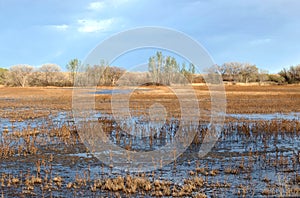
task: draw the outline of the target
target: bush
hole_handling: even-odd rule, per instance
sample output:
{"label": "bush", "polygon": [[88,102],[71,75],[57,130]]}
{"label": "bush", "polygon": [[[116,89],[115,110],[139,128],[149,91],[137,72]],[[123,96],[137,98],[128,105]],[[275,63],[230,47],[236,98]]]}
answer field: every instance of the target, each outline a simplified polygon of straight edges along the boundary
{"label": "bush", "polygon": [[5,77],[8,71],[8,70],[4,68],[0,68],[0,85],[4,85],[5,83]]}
{"label": "bush", "polygon": [[269,77],[269,81],[274,82],[278,84],[282,84],[286,83],[286,82],[285,78],[277,74],[271,74],[267,77]]}

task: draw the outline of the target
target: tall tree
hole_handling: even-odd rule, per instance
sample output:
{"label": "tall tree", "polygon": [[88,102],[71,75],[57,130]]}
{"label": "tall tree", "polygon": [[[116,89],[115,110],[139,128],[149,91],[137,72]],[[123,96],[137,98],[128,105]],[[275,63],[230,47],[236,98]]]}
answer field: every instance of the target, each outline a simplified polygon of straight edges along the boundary
{"label": "tall tree", "polygon": [[193,82],[194,75],[196,71],[195,65],[192,63],[190,63],[189,66],[189,71],[188,69],[189,74],[188,75],[188,79],[190,83],[194,83]]}
{"label": "tall tree", "polygon": [[80,64],[81,64],[79,60],[76,58],[71,60],[70,60],[66,67],[70,73],[72,81],[73,86],[74,85],[75,77],[79,68]]}
{"label": "tall tree", "polygon": [[151,75],[152,79],[153,82],[157,82],[157,78],[156,67],[155,59],[153,56],[149,58],[148,66],[148,70]]}
{"label": "tall tree", "polygon": [[164,58],[162,54],[162,52],[157,52],[156,55],[156,62],[157,66],[156,68],[157,72],[156,70],[157,76],[157,82],[155,83],[162,83],[162,78],[161,80],[163,68],[164,66],[163,64]]}
{"label": "tall tree", "polygon": [[190,63],[189,68],[186,68],[186,63],[182,63],[181,67],[174,57],[170,56],[164,56],[163,57],[162,52],[157,52],[155,56],[151,56],[149,59],[148,66],[148,71],[150,72],[153,82],[157,84],[162,83],[169,85],[172,83],[184,83],[188,82],[192,83],[193,79],[193,74],[195,74],[196,70],[195,65],[191,64]]}
{"label": "tall tree", "polygon": [[148,66],[148,70],[151,75],[154,84],[164,84],[169,85],[178,79],[179,79],[180,68],[179,65],[174,57],[168,56],[164,56],[163,57],[162,52],[156,52],[156,55],[149,58]]}
{"label": "tall tree", "polygon": [[195,74],[196,70],[195,65],[192,63],[190,63],[189,66],[189,71],[191,74]]}
{"label": "tall tree", "polygon": [[162,83],[161,76],[162,78],[162,73],[164,70],[163,61],[164,63],[164,58],[162,54],[162,52],[157,52],[156,55],[149,58],[148,66],[148,70],[152,76],[153,82],[156,84]]}

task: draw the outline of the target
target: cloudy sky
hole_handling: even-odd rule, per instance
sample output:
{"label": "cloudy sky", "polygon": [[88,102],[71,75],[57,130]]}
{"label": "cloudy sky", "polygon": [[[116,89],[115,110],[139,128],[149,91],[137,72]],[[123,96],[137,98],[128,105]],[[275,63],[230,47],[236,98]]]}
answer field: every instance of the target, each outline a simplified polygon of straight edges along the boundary
{"label": "cloudy sky", "polygon": [[[90,51],[102,41],[119,32],[141,26],[155,26],[166,27],[181,31],[192,37],[204,46],[217,64],[233,61],[246,62],[255,64],[260,68],[268,70],[272,73],[277,72],[284,67],[300,64],[300,1],[296,0],[171,0],[112,0],[104,1],[90,0],[86,1],[78,0],[0,0],[0,67],[7,67],[17,64],[27,64],[38,66],[44,63],[55,63],[64,68],[70,59],[75,58],[84,59]],[[127,62],[123,66],[127,67]]]}

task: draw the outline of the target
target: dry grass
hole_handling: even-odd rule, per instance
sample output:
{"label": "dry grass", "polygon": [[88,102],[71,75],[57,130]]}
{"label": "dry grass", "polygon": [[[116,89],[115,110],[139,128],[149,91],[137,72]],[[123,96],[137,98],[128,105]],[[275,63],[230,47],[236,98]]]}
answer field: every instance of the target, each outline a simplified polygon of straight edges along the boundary
{"label": "dry grass", "polygon": [[[226,85],[227,111],[229,113],[250,113],[299,112],[300,110],[300,98],[299,85],[287,86],[234,86]],[[72,107],[72,88],[15,88],[1,87],[0,90],[1,94],[0,99],[1,100],[0,107],[1,110],[0,115],[5,114],[5,108],[16,109],[14,108],[41,109],[46,111],[53,110],[70,110]],[[137,109],[141,110],[147,108],[156,102],[163,104],[168,109],[169,115],[175,115],[179,113],[180,108],[177,96],[168,87],[141,87],[143,90],[137,90],[130,96],[130,107],[133,109]],[[210,96],[206,86],[194,86],[199,102],[200,110],[210,110]],[[110,105],[111,95],[96,95],[96,108],[100,110],[110,112]],[[100,87],[97,89],[112,89],[112,87]],[[189,96],[183,90],[180,94]],[[149,91],[145,91],[144,89],[149,89]]]}
{"label": "dry grass", "polygon": [[[178,197],[201,197],[234,194],[242,197],[255,196],[300,196],[300,178],[298,174],[300,166],[300,154],[294,150],[292,154],[284,154],[293,151],[277,147],[277,143],[300,135],[300,120],[254,120],[227,118],[220,140],[226,142],[225,149],[238,142],[245,148],[245,152],[225,152],[221,154],[217,152],[209,154],[210,160],[204,160],[198,163],[199,159],[189,158],[190,153],[186,153],[188,159],[179,159],[170,165],[171,169],[163,173],[163,167],[156,172],[140,174],[114,173],[112,167],[99,166],[94,158],[86,159],[76,156],[71,156],[67,154],[85,153],[85,149],[72,122],[55,122],[49,117],[63,111],[71,111],[72,88],[63,89],[59,88],[12,88],[0,87],[0,117],[9,119],[9,125],[0,127],[0,151],[1,167],[7,167],[9,171],[2,170],[0,181],[3,196],[52,196],[52,192],[60,192],[66,196],[95,196],[123,197],[144,196],[163,197],[167,196]],[[300,112],[300,99],[299,86],[226,86],[227,106],[227,113],[253,113]],[[146,109],[156,102],[164,105],[168,113],[168,120],[164,130],[169,129],[177,125],[180,112],[178,97],[168,87],[142,87],[149,90],[137,90],[130,96],[130,107],[137,116],[146,115]],[[133,150],[136,143],[136,137],[125,135],[121,128],[115,124],[114,120],[109,116],[98,118],[107,136],[116,144],[128,150]],[[201,109],[209,115],[210,96],[206,86],[194,86]],[[158,143],[165,141],[172,142],[173,133],[162,133],[156,136],[151,136],[143,142],[144,147],[156,148]],[[96,95],[96,108],[102,112],[110,113],[111,103],[111,95]],[[197,128],[189,127],[189,130],[198,130],[192,145],[196,147],[201,144],[203,138],[208,131],[207,126],[201,126]],[[17,128],[16,123],[23,121],[34,122],[39,118],[44,118],[42,126]],[[279,179],[255,172],[262,170],[267,170],[283,177]],[[258,190],[252,185],[258,180],[264,188]],[[183,173],[178,173],[183,163],[186,163]],[[89,166],[100,167],[97,171],[92,172]],[[177,174],[181,174],[181,182],[176,181]],[[209,119],[202,116],[203,121]],[[185,95],[184,89],[180,94]]]}

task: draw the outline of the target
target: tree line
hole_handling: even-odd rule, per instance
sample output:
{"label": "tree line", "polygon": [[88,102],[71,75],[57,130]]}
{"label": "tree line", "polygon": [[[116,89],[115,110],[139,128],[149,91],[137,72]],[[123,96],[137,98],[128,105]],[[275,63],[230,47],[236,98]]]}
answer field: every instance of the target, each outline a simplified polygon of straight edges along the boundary
{"label": "tree line", "polygon": [[[126,71],[119,67],[110,66],[104,61],[100,61],[99,65],[87,65],[82,67],[81,61],[75,58],[69,61],[66,66],[67,72],[62,71],[61,67],[55,64],[44,64],[37,68],[29,65],[21,64],[12,66],[8,69],[0,68],[0,84],[8,86],[19,86],[23,87],[28,86],[73,86],[76,75],[80,76],[79,67],[84,68],[84,72],[86,72],[88,76],[88,80],[95,85],[103,85],[114,86],[118,80]],[[142,82],[149,78],[152,84],[163,84],[167,85],[179,83],[190,83],[205,82],[202,76],[196,72],[196,67],[191,63],[187,65],[185,62],[179,63],[173,56],[165,56],[160,52],[156,52],[156,54],[150,57],[148,61],[148,73],[143,72],[137,73],[132,72],[127,75],[128,83],[139,80]],[[267,70],[259,69],[256,65],[248,63],[233,62],[229,62],[221,65],[215,65],[209,69],[209,73],[216,73],[222,76],[223,82],[242,83],[259,82],[257,83],[269,82],[279,84],[285,84],[300,83],[300,64],[296,66],[292,66],[283,69],[277,74],[269,74]]]}
{"label": "tree line", "polygon": [[[75,79],[76,75],[79,75],[78,70],[81,64],[80,60],[76,59],[71,59],[66,66],[67,72],[62,71],[61,67],[56,64],[48,63],[50,64],[44,64],[38,68],[28,65],[24,64],[20,64],[12,66],[8,69],[0,68],[0,83],[1,85],[21,87],[32,86],[56,86],[60,87],[69,86],[73,86]],[[117,80],[125,71],[124,69],[118,67],[114,67],[106,65],[102,62],[101,64],[92,66],[85,66],[86,71],[92,74],[100,73],[102,74],[96,83],[99,85],[114,85]]]}
{"label": "tree line", "polygon": [[224,64],[220,66],[216,65],[217,71],[215,71],[222,75],[223,81],[232,82],[239,82],[243,83],[256,82],[262,83],[263,82],[269,82],[279,84],[288,84],[299,83],[300,81],[300,64],[296,66],[291,66],[288,68],[284,68],[279,72],[276,74],[269,74],[267,70],[259,69],[256,65],[247,63],[234,62],[230,62],[228,63],[224,63]]}

